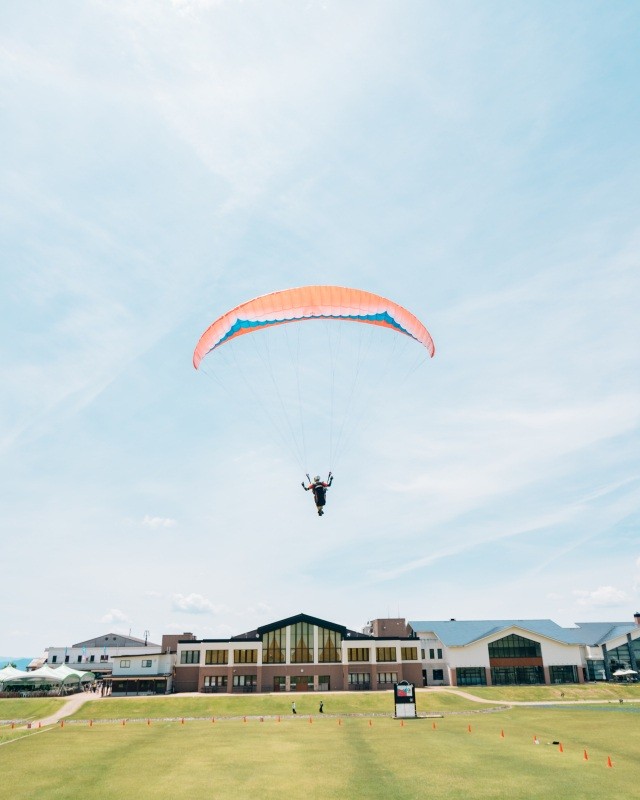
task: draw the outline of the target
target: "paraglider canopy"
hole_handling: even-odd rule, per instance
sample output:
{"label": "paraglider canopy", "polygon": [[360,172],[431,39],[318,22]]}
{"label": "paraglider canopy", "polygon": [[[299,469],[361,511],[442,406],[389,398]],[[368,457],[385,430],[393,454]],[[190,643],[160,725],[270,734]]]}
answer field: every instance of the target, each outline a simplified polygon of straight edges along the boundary
{"label": "paraglider canopy", "polygon": [[345,287],[316,285],[278,291],[249,300],[222,315],[202,335],[194,352],[193,363],[196,370],[205,355],[225,343],[239,336],[277,325],[314,319],[330,319],[350,321],[386,327],[413,338],[425,347],[433,357],[436,347],[427,329],[411,312],[394,302],[370,292]]}

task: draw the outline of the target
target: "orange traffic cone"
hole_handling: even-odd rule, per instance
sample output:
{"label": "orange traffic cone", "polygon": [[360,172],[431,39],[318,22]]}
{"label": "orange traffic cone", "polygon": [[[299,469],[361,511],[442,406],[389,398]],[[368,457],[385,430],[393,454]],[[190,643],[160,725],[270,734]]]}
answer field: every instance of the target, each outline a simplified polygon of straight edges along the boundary
{"label": "orange traffic cone", "polygon": [[588,754],[586,749],[584,749],[583,754],[583,758],[586,762],[589,759]]}
{"label": "orange traffic cone", "polygon": [[504,730],[502,728],[501,731],[501,735],[500,733],[501,738],[505,738]]}
{"label": "orange traffic cone", "polygon": [[468,728],[468,732],[471,733],[472,731],[471,726],[469,723]]}
{"label": "orange traffic cone", "polygon": [[607,758],[607,766],[608,768],[612,768],[613,766],[613,764],[609,755]]}
{"label": "orange traffic cone", "polygon": [[559,752],[563,753],[564,752],[562,743],[560,741],[559,746]]}

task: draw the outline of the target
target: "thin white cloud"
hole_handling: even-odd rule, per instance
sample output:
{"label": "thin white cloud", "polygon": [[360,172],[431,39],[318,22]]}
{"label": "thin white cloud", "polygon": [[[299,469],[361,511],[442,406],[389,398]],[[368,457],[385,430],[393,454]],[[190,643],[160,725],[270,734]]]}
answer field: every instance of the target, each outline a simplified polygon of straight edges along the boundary
{"label": "thin white cloud", "polygon": [[113,624],[128,623],[129,619],[127,615],[119,609],[114,608],[111,609],[101,617],[100,622],[109,624]]}
{"label": "thin white cloud", "polygon": [[599,608],[612,607],[627,603],[631,600],[630,596],[622,590],[612,586],[601,586],[594,590],[574,590],[573,594],[576,598],[577,605],[589,608]]}
{"label": "thin white cloud", "polygon": [[173,594],[172,603],[173,610],[184,612],[190,614],[205,614],[214,613],[222,607],[216,606],[209,600],[200,594],[194,593],[187,595],[178,594]]}
{"label": "thin white cloud", "polygon": [[142,521],[142,525],[153,529],[164,528],[173,528],[176,524],[176,520],[172,518],[168,518],[156,516],[145,515]]}

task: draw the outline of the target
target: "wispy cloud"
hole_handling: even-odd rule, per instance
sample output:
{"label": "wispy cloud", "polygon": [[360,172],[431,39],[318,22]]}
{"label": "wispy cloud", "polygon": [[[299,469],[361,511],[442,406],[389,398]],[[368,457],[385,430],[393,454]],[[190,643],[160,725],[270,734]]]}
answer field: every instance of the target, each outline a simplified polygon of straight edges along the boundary
{"label": "wispy cloud", "polygon": [[210,600],[199,594],[192,593],[188,595],[174,594],[172,598],[172,610],[184,612],[190,614],[205,614],[216,613],[225,607],[223,606],[216,606]]}
{"label": "wispy cloud", "polygon": [[176,520],[172,518],[168,518],[156,516],[145,515],[142,521],[142,525],[151,529],[164,528],[173,528],[176,524]]}
{"label": "wispy cloud", "polygon": [[628,593],[622,590],[612,586],[601,586],[593,590],[574,590],[573,594],[576,598],[577,605],[587,608],[600,608],[613,607],[628,603],[631,599]]}
{"label": "wispy cloud", "polygon": [[110,624],[118,624],[127,623],[130,621],[128,616],[120,610],[115,608],[112,608],[101,617],[100,622]]}

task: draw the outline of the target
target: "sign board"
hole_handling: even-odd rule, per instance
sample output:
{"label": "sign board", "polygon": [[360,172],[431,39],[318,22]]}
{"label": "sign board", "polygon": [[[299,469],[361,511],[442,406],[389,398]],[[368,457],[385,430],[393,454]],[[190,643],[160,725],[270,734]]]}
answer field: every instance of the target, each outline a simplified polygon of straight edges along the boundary
{"label": "sign board", "polygon": [[417,717],[415,689],[415,685],[405,680],[394,685],[395,716],[398,718]]}

